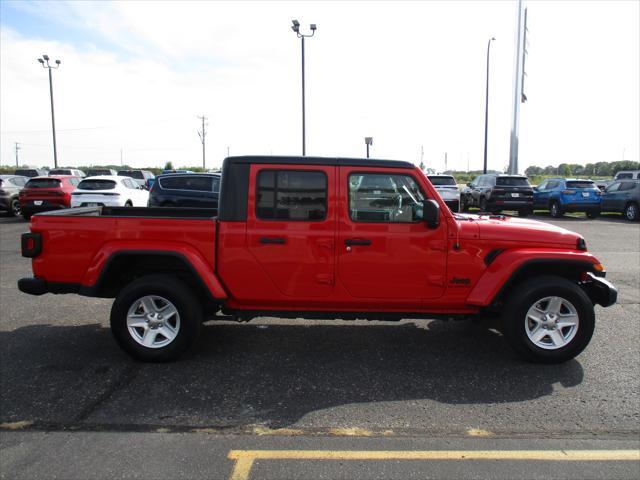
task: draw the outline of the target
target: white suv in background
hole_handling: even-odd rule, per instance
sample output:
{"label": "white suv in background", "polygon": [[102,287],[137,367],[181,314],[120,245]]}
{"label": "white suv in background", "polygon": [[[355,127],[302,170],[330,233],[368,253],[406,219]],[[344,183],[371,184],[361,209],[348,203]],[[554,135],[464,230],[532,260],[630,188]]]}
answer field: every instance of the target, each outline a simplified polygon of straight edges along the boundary
{"label": "white suv in background", "polygon": [[458,212],[460,204],[460,193],[455,178],[451,175],[429,174],[427,177],[450,209],[454,212]]}
{"label": "white suv in background", "polygon": [[71,195],[71,207],[106,206],[132,206],[147,207],[149,192],[138,184],[135,180],[129,177],[117,176],[103,176],[87,177],[81,181]]}

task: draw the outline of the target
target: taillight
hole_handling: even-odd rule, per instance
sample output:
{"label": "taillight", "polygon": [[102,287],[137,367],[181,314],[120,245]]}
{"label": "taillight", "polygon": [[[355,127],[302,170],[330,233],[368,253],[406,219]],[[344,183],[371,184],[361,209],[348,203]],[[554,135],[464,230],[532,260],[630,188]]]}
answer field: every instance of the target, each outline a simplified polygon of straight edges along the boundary
{"label": "taillight", "polygon": [[42,247],[42,238],[40,233],[24,233],[21,238],[21,250],[22,256],[28,258],[32,258],[37,256],[41,253]]}
{"label": "taillight", "polygon": [[562,190],[561,193],[567,195],[571,195],[576,193],[576,191],[574,190]]}

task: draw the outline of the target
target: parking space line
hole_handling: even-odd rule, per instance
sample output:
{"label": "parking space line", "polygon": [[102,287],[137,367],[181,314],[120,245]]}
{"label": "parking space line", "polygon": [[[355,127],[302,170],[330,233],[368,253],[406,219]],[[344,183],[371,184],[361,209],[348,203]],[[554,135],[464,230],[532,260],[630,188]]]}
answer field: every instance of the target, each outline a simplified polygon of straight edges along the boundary
{"label": "parking space line", "polygon": [[353,451],[309,450],[230,450],[228,458],[236,461],[229,480],[248,480],[253,464],[256,460],[369,460],[377,461],[392,460],[504,460],[516,461],[520,460],[535,461],[640,461],[640,449],[631,450],[477,450],[443,450],[421,451]]}

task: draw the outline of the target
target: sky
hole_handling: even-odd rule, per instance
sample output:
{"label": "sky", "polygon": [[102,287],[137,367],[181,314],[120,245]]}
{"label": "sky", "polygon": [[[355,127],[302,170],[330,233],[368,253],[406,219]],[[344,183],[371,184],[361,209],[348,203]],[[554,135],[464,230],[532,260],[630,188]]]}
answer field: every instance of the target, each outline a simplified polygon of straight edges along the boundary
{"label": "sky", "polygon": [[[406,160],[438,170],[451,169],[482,169],[487,43],[491,36],[489,108],[488,168],[502,171],[508,164],[512,110],[517,2],[513,1],[345,1],[295,2],[206,1],[40,2],[0,0],[0,165],[15,165],[14,141],[20,143],[19,164],[53,166],[53,156],[48,75],[36,60],[44,54],[62,61],[59,69],[52,71],[59,166],[72,166],[126,163],[132,166],[201,166],[200,116],[207,116],[206,168],[218,167],[226,155],[301,155],[301,43],[291,28],[291,19],[298,19],[306,33],[310,23],[318,24],[314,37],[306,40],[306,155],[360,157],[365,155],[364,137],[372,136],[371,157]],[[543,1],[529,0],[525,91],[528,101],[521,106],[519,171],[529,166],[640,159],[640,1]]]}

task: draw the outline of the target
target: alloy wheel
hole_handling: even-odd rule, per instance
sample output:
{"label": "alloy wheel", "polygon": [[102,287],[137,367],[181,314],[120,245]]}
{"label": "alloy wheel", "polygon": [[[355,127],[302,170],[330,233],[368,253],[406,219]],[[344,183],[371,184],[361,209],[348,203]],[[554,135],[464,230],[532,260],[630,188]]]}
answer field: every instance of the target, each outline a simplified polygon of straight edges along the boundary
{"label": "alloy wheel", "polygon": [[127,313],[127,328],[130,335],[136,342],[148,348],[162,348],[174,341],[178,334],[180,329],[180,315],[175,305],[165,298],[155,295],[149,295],[140,298],[133,302]]}
{"label": "alloy wheel", "polygon": [[579,323],[579,316],[574,305],[566,299],[558,296],[549,296],[536,301],[529,309],[525,318],[525,330],[530,341],[537,347],[547,350],[556,350],[566,346],[572,341],[578,331]]}

